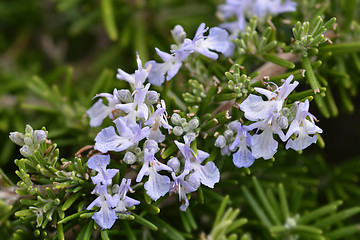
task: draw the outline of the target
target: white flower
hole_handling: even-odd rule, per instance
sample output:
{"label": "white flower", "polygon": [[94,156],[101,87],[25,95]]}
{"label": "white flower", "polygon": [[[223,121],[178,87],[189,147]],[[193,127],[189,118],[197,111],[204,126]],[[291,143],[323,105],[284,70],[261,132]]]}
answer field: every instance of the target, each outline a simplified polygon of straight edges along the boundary
{"label": "white flower", "polygon": [[149,118],[145,123],[145,125],[150,126],[150,134],[148,138],[156,141],[160,143],[161,142],[165,140],[165,135],[161,134],[160,127],[167,129],[169,134],[170,134],[170,129],[172,129],[172,126],[170,126],[167,119],[167,115],[165,101],[161,99],[161,104],[157,104],[157,109]]}
{"label": "white flower", "polygon": [[99,132],[95,139],[95,145],[94,149],[105,153],[109,151],[114,151],[119,152],[127,149],[132,146],[137,145],[141,140],[149,135],[149,127],[142,128],[136,124],[130,126],[120,117],[114,120],[119,135],[117,135],[113,126],[108,127],[104,129]]}
{"label": "white flower", "polygon": [[118,93],[117,89],[114,89],[113,94],[105,93],[98,94],[94,97],[104,97],[107,99],[108,103],[107,105],[104,104],[102,99],[99,99],[91,108],[87,110],[87,113],[90,119],[90,126],[92,127],[96,127],[101,125],[103,121],[107,116],[111,119],[114,119],[114,114],[112,113],[116,110],[115,105],[121,103],[119,99]]}
{"label": "white flower", "polygon": [[[298,102],[293,104],[298,104],[297,113],[295,119],[291,122],[290,126],[286,135],[286,139],[287,138],[294,134],[297,136],[295,140],[289,139],[286,145],[286,149],[291,148],[297,151],[307,148],[311,144],[316,142],[318,138],[316,135],[310,137],[309,134],[322,133],[322,129],[315,125],[315,121],[316,119],[313,115],[308,112],[309,106],[309,101],[305,99],[305,102]],[[309,119],[306,118],[309,117]]]}

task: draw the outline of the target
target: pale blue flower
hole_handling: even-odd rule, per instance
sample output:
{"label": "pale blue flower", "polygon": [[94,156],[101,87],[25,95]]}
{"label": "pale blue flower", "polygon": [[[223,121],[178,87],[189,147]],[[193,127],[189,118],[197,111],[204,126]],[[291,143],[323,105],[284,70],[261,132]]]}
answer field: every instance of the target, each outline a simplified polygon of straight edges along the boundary
{"label": "pale blue flower", "polygon": [[104,129],[99,132],[95,139],[95,145],[94,149],[104,153],[111,151],[119,152],[127,149],[132,146],[137,145],[139,142],[150,134],[149,127],[140,128],[140,125],[134,124],[130,126],[120,117],[113,121],[114,122],[118,131],[119,135],[115,132],[115,130],[113,126],[108,127]]}
{"label": "pale blue flower", "polygon": [[170,131],[173,127],[169,125],[167,118],[166,105],[164,100],[161,100],[161,104],[157,104],[157,109],[149,118],[145,123],[145,125],[150,126],[150,133],[148,137],[150,139],[152,139],[160,143],[161,142],[165,140],[165,135],[161,134],[160,127],[167,129],[170,135]]}
{"label": "pale blue flower", "polygon": [[251,136],[242,126],[240,122],[236,122],[237,126],[237,134],[234,140],[229,149],[231,151],[238,147],[238,151],[237,152],[233,154],[233,161],[235,166],[239,168],[243,167],[247,168],[251,166],[253,163],[255,159],[248,147],[251,147]]}
{"label": "pale blue flower", "polygon": [[92,217],[99,226],[103,229],[110,229],[113,225],[118,217],[117,217],[116,213],[113,208],[117,205],[114,204],[116,203],[111,195],[107,193],[107,187],[106,185],[102,185],[98,187],[98,191],[99,197],[96,198],[87,208],[87,210],[91,210],[94,206],[100,207],[99,211],[94,213]]}
{"label": "pale blue flower", "polygon": [[251,130],[255,129],[262,130],[262,134],[254,134],[251,139],[251,148],[253,157],[256,159],[261,157],[265,159],[271,159],[277,151],[278,143],[273,137],[274,133],[278,134],[282,141],[286,141],[285,135],[278,124],[276,120],[279,116],[279,114],[270,112],[268,118],[264,120],[256,122],[250,125],[245,127],[247,130]]}
{"label": "pale blue flower", "polygon": [[104,97],[107,99],[108,103],[107,105],[104,104],[102,99],[100,99],[89,109],[88,109],[86,113],[87,113],[90,119],[90,125],[91,127],[95,127],[100,126],[105,118],[108,117],[111,119],[114,119],[114,114],[112,113],[116,110],[115,105],[121,103],[121,102],[118,97],[118,93],[117,89],[114,89],[113,94],[105,93],[98,94],[94,97]]}
{"label": "pale blue flower", "polygon": [[171,34],[175,42],[180,45],[180,43],[181,45],[186,37],[186,33],[181,25],[177,25],[171,30]]}
{"label": "pale blue flower", "polygon": [[119,170],[117,169],[106,169],[107,165],[111,164],[110,163],[110,155],[97,155],[90,157],[87,163],[88,167],[89,168],[98,172],[97,176],[91,177],[91,178],[94,184],[98,186],[103,185],[108,185],[112,184],[112,179]]}
{"label": "pale blue flower", "polygon": [[197,155],[190,145],[193,140],[194,139],[190,139],[186,136],[184,136],[185,143],[181,143],[177,141],[174,141],[177,146],[182,154],[185,158],[185,169],[188,169],[189,171],[194,170],[190,173],[189,177],[193,179],[193,183],[198,187],[201,183],[208,187],[213,188],[215,183],[219,182],[220,177],[220,173],[218,169],[212,161],[208,162],[204,165],[200,165],[205,159],[209,157],[209,154],[201,150],[197,150]]}
{"label": "pale blue flower", "polygon": [[131,179],[127,179],[123,178],[118,190],[118,194],[117,192],[113,197],[115,204],[115,212],[126,212],[128,207],[129,208],[132,207],[132,206],[140,204],[140,201],[134,199],[127,196],[126,195],[129,191],[132,192],[134,192],[130,186],[131,182]]}
{"label": "pale blue flower", "polygon": [[174,181],[172,182],[171,183],[172,187],[171,185],[170,193],[174,193],[179,195],[179,200],[182,204],[181,203],[180,210],[182,211],[186,211],[186,210],[189,205],[189,201],[186,195],[188,193],[194,192],[198,189],[185,180],[185,176],[189,174],[189,170],[188,169],[184,169],[184,171],[178,176],[175,175],[175,172],[172,172],[172,177]]}
{"label": "pale blue flower", "polygon": [[123,111],[128,115],[123,118],[123,119],[127,121],[130,124],[136,124],[136,120],[140,119],[147,120],[149,116],[149,109],[145,102],[144,102],[150,86],[149,82],[144,88],[138,88],[134,91],[133,96],[134,94],[134,101],[130,103],[118,104],[114,107]]}
{"label": "pale blue flower", "polygon": [[293,75],[290,75],[283,84],[282,86],[278,87],[273,91],[268,90],[263,88],[259,88],[255,87],[254,90],[266,96],[268,100],[265,101],[259,96],[251,94],[240,104],[240,110],[244,111],[245,117],[249,120],[254,121],[261,120],[265,120],[270,117],[271,114],[275,112],[276,113],[280,112],[287,97],[295,88],[299,84],[297,81],[291,82],[293,79]]}
{"label": "pale blue flower", "polygon": [[290,0],[231,0],[227,0],[226,3],[218,6],[218,10],[220,18],[224,20],[230,20],[235,17],[237,21],[230,22],[226,22],[220,25],[222,27],[228,30],[232,33],[232,38],[237,37],[240,32],[244,32],[247,25],[246,17],[249,19],[256,15],[262,22],[269,14],[274,16],[286,12],[292,12],[296,10],[297,3]]}
{"label": "pale blue flower", "polygon": [[182,45],[179,50],[183,50],[191,52],[197,52],[209,58],[216,59],[218,58],[218,54],[209,50],[214,50],[223,53],[227,52],[229,48],[231,48],[233,43],[229,40],[229,36],[227,32],[223,29],[216,27],[211,28],[207,37],[204,36],[204,34],[208,28],[205,29],[205,23],[202,23],[198,28],[194,37],[193,40],[189,39],[185,39]]}
{"label": "pale blue flower", "polygon": [[162,63],[158,63],[154,60],[147,62],[145,66],[151,66],[151,69],[149,74],[148,77],[150,83],[157,86],[161,86],[165,80],[165,74],[166,76],[166,80],[168,81],[172,79],[178,72],[181,66],[182,66],[182,61],[191,53],[189,52],[174,51],[174,54],[171,54],[161,51],[157,48],[155,48],[155,49],[157,53],[164,62]]}
{"label": "pale blue flower", "polygon": [[[158,161],[155,157],[155,148],[144,148],[144,162],[142,167],[138,174],[137,179],[136,177],[136,182],[140,182],[144,176],[149,176],[148,181],[144,185],[147,194],[155,201],[166,194],[169,190],[170,185],[170,181],[169,177],[160,174],[157,172],[163,170],[167,171],[172,172],[172,169],[168,166]],[[157,144],[154,140],[147,140],[152,141]]]}
{"label": "pale blue flower", "polygon": [[290,138],[291,135],[296,134],[296,140],[289,139],[286,145],[286,149],[291,148],[297,151],[302,150],[306,148],[313,143],[317,141],[318,137],[314,134],[311,138],[308,134],[322,133],[322,129],[315,125],[315,121],[316,119],[313,115],[308,112],[309,108],[309,102],[306,98],[305,102],[297,102],[293,104],[298,104],[297,113],[295,119],[291,123],[285,138]]}
{"label": "pale blue flower", "polygon": [[119,80],[123,80],[129,82],[135,89],[143,87],[143,85],[147,77],[151,67],[144,69],[143,69],[141,60],[138,54],[136,54],[137,63],[138,67],[138,70],[135,71],[135,73],[130,75],[119,68],[116,76]]}

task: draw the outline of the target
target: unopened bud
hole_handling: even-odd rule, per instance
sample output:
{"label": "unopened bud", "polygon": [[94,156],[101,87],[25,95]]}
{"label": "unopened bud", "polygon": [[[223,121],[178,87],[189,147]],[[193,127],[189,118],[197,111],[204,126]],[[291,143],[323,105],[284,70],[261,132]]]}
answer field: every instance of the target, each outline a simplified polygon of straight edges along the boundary
{"label": "unopened bud", "polygon": [[153,105],[154,104],[158,101],[159,97],[159,94],[155,91],[148,91],[146,95],[145,103],[149,105]]}
{"label": "unopened bud", "polygon": [[144,148],[146,148],[150,150],[152,149],[156,149],[155,150],[156,153],[158,149],[158,144],[155,140],[149,139],[147,140],[146,140],[144,144]]}
{"label": "unopened bud", "polygon": [[132,97],[131,96],[131,92],[127,89],[123,89],[119,91],[118,92],[118,97],[121,102],[125,103],[129,103],[133,101]]}
{"label": "unopened bud", "polygon": [[171,168],[172,168],[175,173],[178,173],[180,169],[180,162],[178,158],[174,157],[170,159],[167,163],[167,165]]}
{"label": "unopened bud", "polygon": [[233,132],[237,132],[238,121],[231,121],[233,122],[229,123],[228,128],[229,129]]}
{"label": "unopened bud", "polygon": [[188,123],[188,126],[192,129],[196,129],[199,125],[199,120],[196,118],[191,119]]}
{"label": "unopened bud", "polygon": [[186,37],[186,33],[181,25],[176,25],[171,31],[172,36],[174,40],[177,44],[182,44],[184,40]]}
{"label": "unopened bud", "polygon": [[129,164],[130,165],[135,163],[137,159],[135,154],[129,151],[128,150],[125,154],[123,161],[127,164]]}
{"label": "unopened bud", "polygon": [[276,122],[281,129],[285,129],[288,128],[288,121],[287,117],[286,117],[282,115],[280,115],[276,120]]}
{"label": "unopened bud", "polygon": [[282,107],[281,114],[284,115],[286,117],[288,117],[291,113],[290,109],[286,107],[284,107],[283,109]]}
{"label": "unopened bud", "polygon": [[221,148],[221,154],[222,156],[227,155],[228,157],[231,153],[228,147],[229,146],[224,146],[226,147]]}
{"label": "unopened bud", "polygon": [[181,126],[184,132],[189,132],[190,130],[189,124],[186,122],[182,124],[181,125]]}
{"label": "unopened bud", "polygon": [[190,143],[191,142],[195,140],[197,136],[196,137],[196,133],[192,132],[189,132],[184,135],[189,139]]}
{"label": "unopened bud", "polygon": [[31,134],[33,133],[33,129],[30,125],[26,125],[25,132],[26,135],[28,133]]}
{"label": "unopened bud", "polygon": [[213,144],[217,147],[218,147],[222,148],[225,147],[226,143],[226,140],[224,136],[223,135],[219,135],[216,139],[215,143]]}
{"label": "unopened bud", "polygon": [[178,126],[175,126],[173,129],[173,131],[174,135],[179,136],[181,136],[183,134],[183,130],[182,127]]}
{"label": "unopened bud", "polygon": [[21,146],[25,145],[24,138],[24,134],[23,134],[19,132],[10,132],[9,139],[10,137],[10,140],[16,144]]}
{"label": "unopened bud", "polygon": [[24,145],[20,150],[21,155],[25,156],[23,157],[28,157],[32,155],[33,154],[33,150],[27,145]]}
{"label": "unopened bud", "polygon": [[28,136],[31,134],[26,134],[24,138],[24,141],[25,145],[33,146],[34,144],[33,140],[33,136]]}
{"label": "unopened bud", "polygon": [[226,139],[230,141],[234,134],[233,131],[229,130],[225,130],[224,135]]}
{"label": "unopened bud", "polygon": [[33,140],[34,144],[39,144],[45,141],[47,137],[48,132],[46,131],[40,130],[36,130],[34,131]]}
{"label": "unopened bud", "polygon": [[171,122],[175,125],[180,125],[180,121],[181,117],[178,113],[174,113],[171,117]]}

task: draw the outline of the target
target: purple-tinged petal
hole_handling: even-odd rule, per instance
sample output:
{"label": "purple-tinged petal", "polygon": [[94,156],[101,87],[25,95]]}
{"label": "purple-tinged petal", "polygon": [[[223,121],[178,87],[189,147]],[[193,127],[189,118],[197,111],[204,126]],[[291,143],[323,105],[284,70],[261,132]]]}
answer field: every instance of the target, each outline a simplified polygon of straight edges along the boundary
{"label": "purple-tinged petal", "polygon": [[270,159],[273,157],[277,150],[278,144],[278,142],[273,139],[273,136],[272,127],[266,127],[262,133],[258,135],[258,134],[253,135],[252,138],[252,145],[251,147],[252,151],[252,155],[253,155],[255,159],[263,157],[265,159]]}
{"label": "purple-tinged petal", "polygon": [[299,151],[304,149],[311,145],[312,143],[316,143],[318,137],[319,136],[315,135],[311,137],[307,134],[305,129],[304,128],[300,128],[300,130],[298,136],[295,140],[289,139],[286,145],[286,149],[292,148],[293,149],[296,151]]}
{"label": "purple-tinged petal", "polygon": [[203,166],[199,164],[195,163],[193,163],[194,172],[194,176],[199,179],[200,182],[206,186],[213,188],[215,183],[219,182],[220,178],[220,173],[218,169],[214,163],[210,161]]}
{"label": "purple-tinged petal", "polygon": [[90,126],[92,127],[96,127],[100,126],[105,118],[110,114],[111,114],[112,109],[102,103],[103,101],[104,100],[100,99],[89,109],[88,109],[86,113],[87,113],[90,119]]}
{"label": "purple-tinged petal", "polygon": [[117,218],[118,218],[114,210],[110,209],[106,204],[106,206],[102,206],[99,212],[95,212],[93,216],[92,217],[99,226],[103,229],[110,229],[114,224]]}
{"label": "purple-tinged petal", "polygon": [[245,143],[243,143],[239,146],[239,150],[235,153],[233,155],[233,162],[235,166],[239,168],[243,167],[247,168],[251,166],[254,162],[255,158],[253,156],[251,152],[247,147]]}
{"label": "purple-tinged petal", "polygon": [[155,201],[166,194],[169,190],[170,186],[170,181],[169,177],[158,174],[153,168],[150,168],[149,177],[148,181],[145,183],[144,188],[146,189],[147,195],[148,195]]}

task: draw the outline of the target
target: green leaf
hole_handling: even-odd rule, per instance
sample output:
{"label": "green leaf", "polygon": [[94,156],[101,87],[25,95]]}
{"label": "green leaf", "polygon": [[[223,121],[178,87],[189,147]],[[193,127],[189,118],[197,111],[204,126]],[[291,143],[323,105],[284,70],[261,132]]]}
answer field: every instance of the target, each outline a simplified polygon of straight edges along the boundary
{"label": "green leaf", "polygon": [[62,210],[65,211],[70,208],[75,201],[80,197],[81,193],[82,192],[78,192],[78,193],[71,195],[65,202],[62,207]]}
{"label": "green leaf", "polygon": [[265,213],[262,208],[253,196],[245,186],[242,186],[241,188],[243,192],[248,203],[251,207],[260,220],[262,221],[265,226],[269,227],[273,226]]}
{"label": "green leaf", "polygon": [[66,217],[58,222],[58,224],[63,224],[67,222],[75,219],[80,217],[81,214],[86,213],[89,211],[85,210],[84,211],[76,213]]}
{"label": "green leaf", "polygon": [[94,229],[94,221],[93,219],[89,219],[89,220],[81,229],[81,230],[78,235],[77,234],[76,240],[90,240],[91,237]]}
{"label": "green leaf", "polygon": [[265,194],[256,177],[253,177],[253,181],[256,192],[259,198],[265,209],[274,223],[280,225],[281,223],[274,211],[274,209],[272,208],[270,203]]}
{"label": "green leaf", "polygon": [[101,6],[103,19],[106,31],[107,31],[109,37],[112,41],[116,41],[118,37],[117,27],[116,26],[115,17],[113,11],[114,7],[113,6],[112,0],[101,0]]}
{"label": "green leaf", "polygon": [[143,225],[151,230],[156,231],[158,230],[158,227],[156,225],[142,217],[134,213],[131,214],[135,217],[134,221],[142,225]]}
{"label": "green leaf", "polygon": [[278,65],[289,69],[293,69],[295,68],[295,64],[291,62],[281,58],[277,56],[272,54],[265,53],[262,55],[264,59],[268,61]]}
{"label": "green leaf", "polygon": [[214,228],[218,223],[219,225],[220,220],[222,217],[227,204],[228,204],[229,199],[229,195],[226,195],[221,203],[216,215],[216,217],[214,223],[213,222]]}
{"label": "green leaf", "polygon": [[313,225],[314,227],[323,228],[328,227],[342,220],[350,217],[360,212],[360,208],[359,206],[344,210],[333,215],[324,219],[322,219],[318,221]]}
{"label": "green leaf", "polygon": [[342,205],[343,202],[340,200],[328,204],[313,211],[306,214],[299,218],[299,219],[297,222],[300,224],[307,224],[307,223],[325,215],[336,211],[338,207],[338,206]]}
{"label": "green leaf", "polygon": [[101,236],[102,240],[110,240],[109,235],[108,237],[108,233],[106,229],[102,230],[101,231]]}
{"label": "green leaf", "polygon": [[163,234],[167,236],[169,238],[167,239],[178,240],[185,240],[185,239],[180,232],[171,226],[171,225],[157,217],[151,217],[151,219],[159,228],[159,230],[163,232]]}

